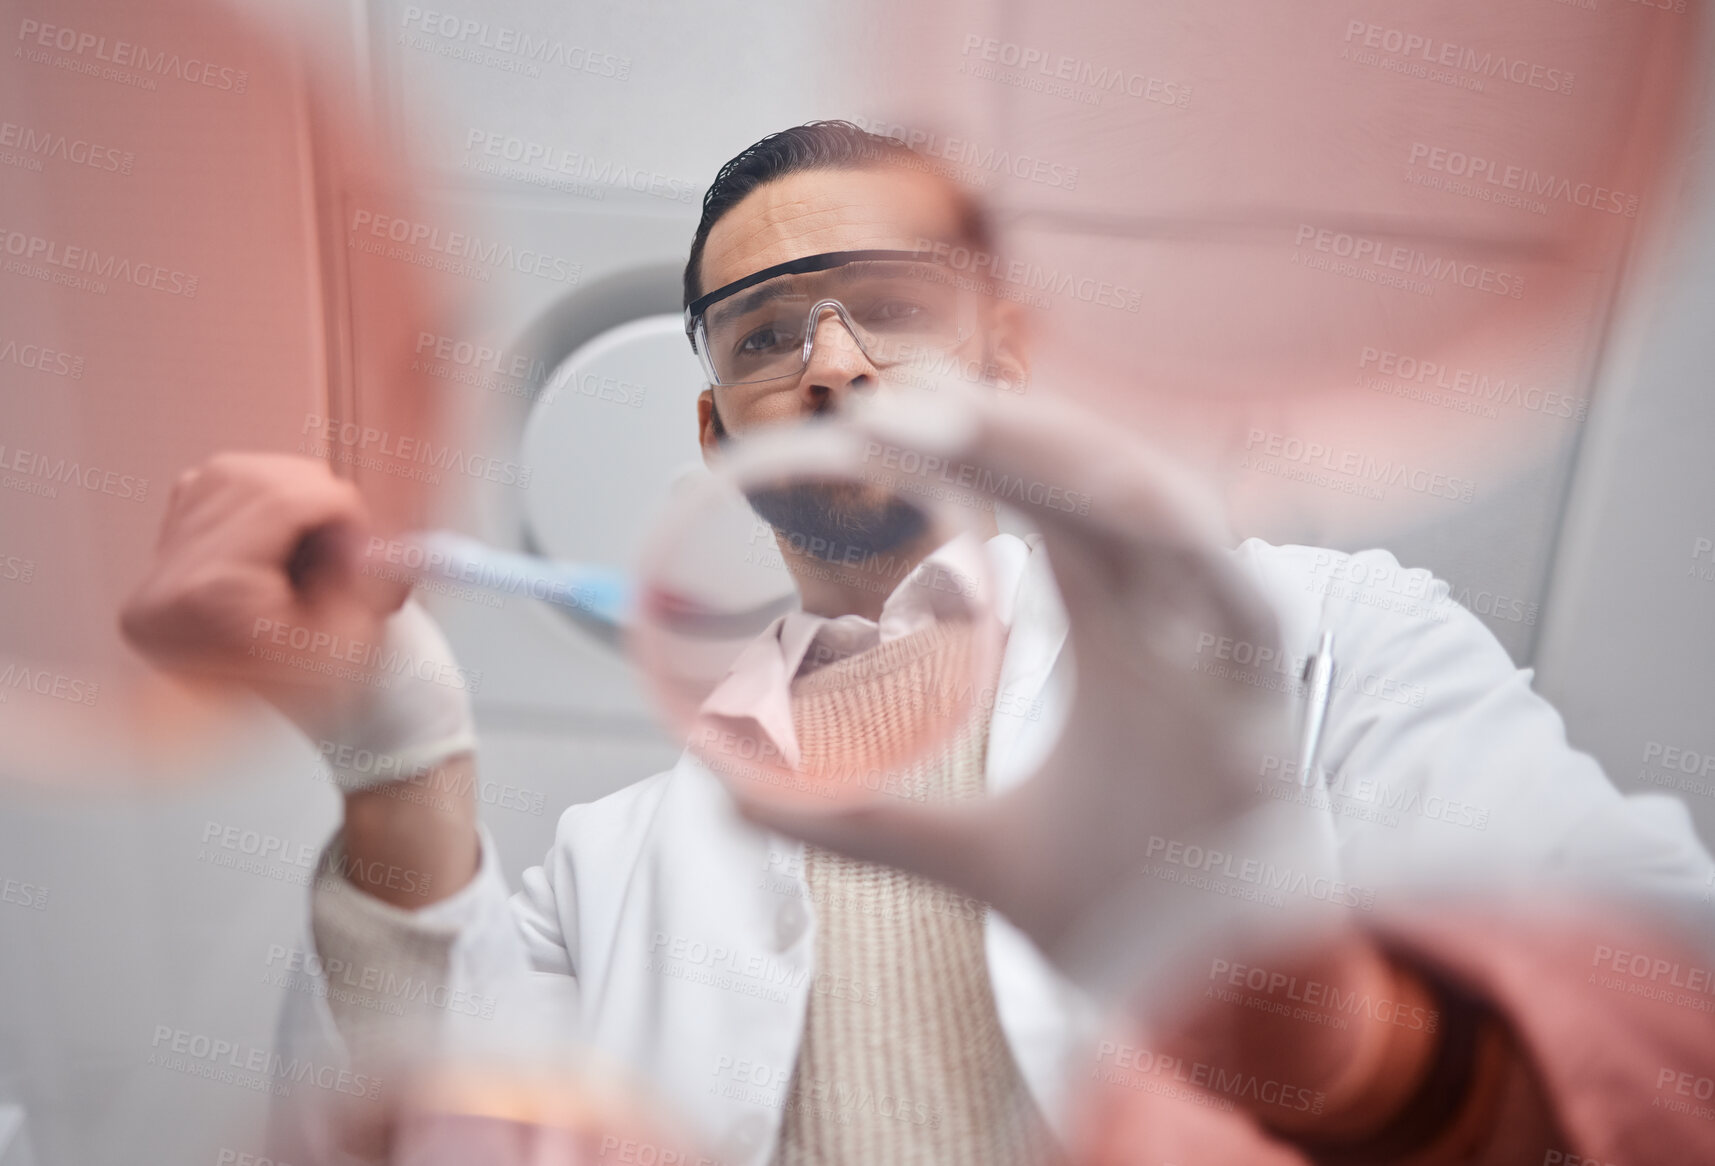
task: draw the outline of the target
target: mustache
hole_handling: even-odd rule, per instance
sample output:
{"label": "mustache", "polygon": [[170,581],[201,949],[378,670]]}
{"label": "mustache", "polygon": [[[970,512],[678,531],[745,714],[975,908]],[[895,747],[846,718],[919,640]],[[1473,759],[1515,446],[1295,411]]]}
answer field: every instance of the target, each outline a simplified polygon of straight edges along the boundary
{"label": "mustache", "polygon": [[922,509],[891,493],[853,483],[805,481],[756,488],[745,493],[753,512],[771,525],[792,550],[829,563],[852,566],[915,541],[927,531],[930,521]]}

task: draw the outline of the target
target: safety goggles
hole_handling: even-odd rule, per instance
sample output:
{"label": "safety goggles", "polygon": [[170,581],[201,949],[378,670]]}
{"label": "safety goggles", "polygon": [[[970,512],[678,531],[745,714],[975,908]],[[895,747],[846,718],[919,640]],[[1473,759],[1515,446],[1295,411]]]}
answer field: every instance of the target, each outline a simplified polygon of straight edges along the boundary
{"label": "safety goggles", "polygon": [[758,383],[801,374],[809,361],[817,328],[824,313],[833,311],[871,362],[881,368],[948,352],[975,334],[978,316],[978,295],[946,265],[922,251],[858,250],[814,255],[772,266],[711,291],[690,303],[685,310],[685,330],[711,384],[726,386]]}

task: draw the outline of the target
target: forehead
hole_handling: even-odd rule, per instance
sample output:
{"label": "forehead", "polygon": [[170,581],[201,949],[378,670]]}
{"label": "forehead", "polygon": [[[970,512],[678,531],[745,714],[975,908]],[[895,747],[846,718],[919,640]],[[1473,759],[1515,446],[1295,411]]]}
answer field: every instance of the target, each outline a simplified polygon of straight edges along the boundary
{"label": "forehead", "polygon": [[926,173],[893,167],[857,169],[816,169],[793,173],[759,186],[726,213],[710,231],[702,260],[699,282],[705,292],[775,264],[820,253],[875,248],[915,250],[923,240],[952,241],[960,236],[959,207],[954,193],[944,180]]}

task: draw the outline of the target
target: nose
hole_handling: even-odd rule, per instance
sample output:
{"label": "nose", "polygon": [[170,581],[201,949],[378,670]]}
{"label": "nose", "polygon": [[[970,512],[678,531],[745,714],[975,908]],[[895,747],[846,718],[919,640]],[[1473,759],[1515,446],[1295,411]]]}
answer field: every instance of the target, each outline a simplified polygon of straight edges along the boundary
{"label": "nose", "polygon": [[879,383],[878,371],[838,312],[831,307],[818,308],[811,324],[812,338],[811,353],[799,381],[799,394],[807,410],[814,413],[832,412],[843,406],[849,393],[872,392]]}

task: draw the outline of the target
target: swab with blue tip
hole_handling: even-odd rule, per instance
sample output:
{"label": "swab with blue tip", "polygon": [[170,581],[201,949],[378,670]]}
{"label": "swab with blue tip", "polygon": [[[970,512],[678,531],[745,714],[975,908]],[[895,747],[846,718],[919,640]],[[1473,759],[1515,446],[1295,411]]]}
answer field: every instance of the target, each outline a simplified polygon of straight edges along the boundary
{"label": "swab with blue tip", "polygon": [[498,549],[469,536],[440,530],[418,533],[410,539],[423,550],[422,563],[408,565],[424,574],[506,595],[520,595],[546,603],[615,629],[622,629],[630,620],[636,592],[630,574],[617,568],[572,563]]}

